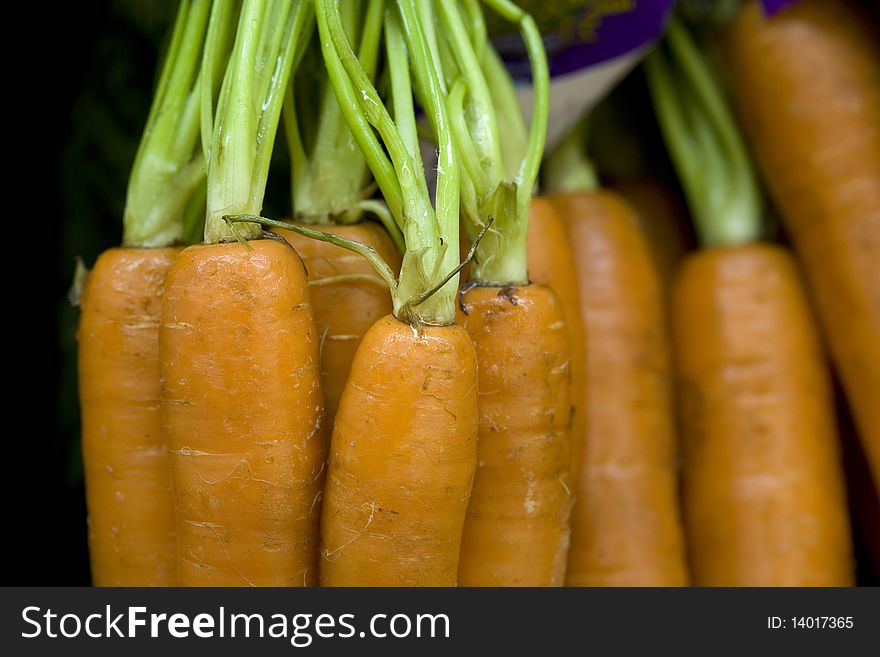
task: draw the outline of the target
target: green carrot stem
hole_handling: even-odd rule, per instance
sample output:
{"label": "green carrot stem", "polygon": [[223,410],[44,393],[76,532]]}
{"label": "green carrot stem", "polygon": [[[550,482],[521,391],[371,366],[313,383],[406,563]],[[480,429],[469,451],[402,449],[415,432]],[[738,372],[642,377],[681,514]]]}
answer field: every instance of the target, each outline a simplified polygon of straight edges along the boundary
{"label": "green carrot stem", "polygon": [[361,94],[351,82],[329,33],[327,14],[332,8],[326,6],[327,0],[314,0],[322,53],[330,82],[343,116],[393,216],[397,219],[401,215],[402,193],[392,163],[373,130],[365,113],[360,106]]}
{"label": "green carrot stem", "polygon": [[210,244],[239,238],[256,239],[261,236],[260,229],[252,224],[232,225],[223,220],[223,216],[233,214],[259,214],[262,206],[267,174],[283,99],[300,39],[311,10],[311,3],[306,0],[244,0],[240,15],[232,53],[224,76],[217,107],[211,124],[203,123],[203,130],[211,134],[207,172],[207,207],[205,229],[205,241]]}
{"label": "green carrot stem", "polygon": [[514,179],[528,147],[528,128],[514,84],[496,50],[484,45],[488,42],[484,27],[481,34],[485,42],[482,48],[475,42],[475,49],[481,49],[483,53],[480,59],[483,73],[491,89],[494,106],[500,133],[504,135],[501,147],[506,179]]}
{"label": "green carrot stem", "polygon": [[[315,0],[323,54],[328,73],[347,122],[362,150],[405,240],[405,252],[397,287],[392,290],[394,313],[397,318],[415,325],[420,323],[446,325],[454,322],[457,281],[458,253],[458,164],[452,151],[451,138],[436,63],[430,53],[414,2],[397,1],[397,12],[387,11],[385,27],[395,119],[391,116],[351,46],[341,20],[338,0]],[[439,147],[438,182],[436,192],[436,210],[432,207],[418,148],[411,96],[412,90],[409,74],[401,64],[407,60]]]}
{"label": "green carrot stem", "polygon": [[541,34],[533,18],[509,0],[485,0],[487,5],[491,7],[505,19],[518,24],[526,47],[532,70],[533,101],[527,148],[515,180],[518,188],[517,195],[520,212],[524,211],[527,218],[529,202],[534,189],[541,163],[545,144],[549,114],[549,72],[547,58]]}
{"label": "green carrot stem", "polygon": [[163,65],[146,125],[129,178],[124,215],[123,245],[142,247],[167,246],[183,240],[185,211],[204,177],[202,157],[198,147],[198,127],[199,73],[203,47],[208,28],[211,5],[210,0],[183,0],[179,7],[166,59]]}
{"label": "green carrot stem", "polygon": [[[476,253],[471,272],[471,279],[494,285],[523,285],[528,282],[527,263],[527,237],[529,205],[544,148],[549,99],[549,81],[546,57],[540,35],[532,18],[507,0],[490,0],[486,3],[507,19],[517,23],[524,38],[532,67],[534,94],[533,119],[526,138],[519,142],[520,150],[518,164],[512,165],[510,151],[505,156],[498,123],[498,108],[505,102],[514,103],[518,110],[505,110],[504,121],[515,126],[524,126],[512,82],[490,45],[485,42],[485,30],[478,27],[472,34],[484,40],[480,45],[473,42],[465,25],[463,9],[471,15],[480,8],[474,2],[465,6],[455,0],[436,0],[448,52],[454,60],[457,79],[452,83],[448,101],[457,148],[462,155],[465,180],[462,184],[462,214],[468,235],[471,239],[486,226],[490,217],[494,219],[493,228],[487,232]],[[524,127],[513,131],[514,136],[524,133]],[[494,97],[497,92],[502,98],[503,103]]]}
{"label": "green carrot stem", "polygon": [[[314,146],[307,153],[302,143],[296,105],[293,91],[296,83],[288,86],[288,93],[283,110],[285,128],[292,161],[292,189],[294,216],[301,221],[322,225],[337,223],[347,224],[359,221],[363,212],[360,204],[372,191],[367,164],[342,114],[333,87],[329,84],[324,85],[317,111]],[[362,25],[358,55],[360,62],[370,79],[374,77],[377,65],[386,0],[369,0],[366,4],[359,2],[346,2],[341,5],[342,20],[349,40],[357,41],[358,27]]]}
{"label": "green carrot stem", "polygon": [[721,86],[686,29],[676,18],[670,24],[666,39],[645,61],[645,71],[661,129],[686,195],[701,243],[706,247],[753,242],[761,236],[761,218],[762,204],[756,176],[744,142],[732,114],[725,101]]}
{"label": "green carrot stem", "polygon": [[467,86],[463,79],[459,78],[453,82],[452,87],[447,98],[452,129],[455,139],[456,147],[461,159],[463,171],[460,198],[463,216],[467,217],[465,227],[470,237],[480,223],[480,196],[478,192],[489,188],[490,183],[483,169],[480,165],[480,158],[471,137],[466,117],[465,102],[467,91]]}
{"label": "green carrot stem", "polygon": [[[486,47],[489,42],[486,21],[478,0],[462,0],[461,6],[465,16],[468,33],[478,60],[482,62],[484,55],[490,51],[497,57],[497,53],[492,49]],[[509,76],[505,76],[505,85],[510,80]]]}
{"label": "green carrot stem", "polygon": [[[437,144],[437,179],[435,193],[435,209],[419,222],[413,241],[414,250],[408,237],[401,273],[400,283],[404,293],[416,298],[425,293],[425,286],[434,289],[427,298],[422,299],[411,315],[418,319],[427,318],[431,323],[454,324],[458,284],[458,272],[461,268],[459,253],[459,211],[461,176],[445,100],[445,89],[442,71],[438,71],[439,63],[431,52],[426,39],[424,26],[419,20],[416,6],[419,0],[397,0],[400,22],[409,54],[416,92],[421,99]],[[413,192],[414,206],[405,210],[414,211],[422,205],[416,200],[421,196],[427,200],[422,170],[418,196]],[[423,250],[430,258],[417,255]],[[432,210],[428,201],[427,210]]]}
{"label": "green carrot stem", "polygon": [[486,179],[493,181],[501,180],[504,175],[499,131],[493,102],[486,79],[482,72],[479,58],[469,38],[468,32],[460,12],[458,0],[439,0],[438,6],[446,37],[450,43],[450,48],[457,61],[458,69],[465,84],[470,101],[466,107],[471,139],[480,158],[478,163]]}
{"label": "green carrot stem", "polygon": [[201,143],[204,161],[209,162],[211,158],[211,150],[215,99],[219,103],[220,99],[215,97],[220,86],[232,47],[232,42],[235,35],[236,17],[239,10],[238,3],[227,0],[215,0],[212,5],[202,60],[199,84],[199,112]]}

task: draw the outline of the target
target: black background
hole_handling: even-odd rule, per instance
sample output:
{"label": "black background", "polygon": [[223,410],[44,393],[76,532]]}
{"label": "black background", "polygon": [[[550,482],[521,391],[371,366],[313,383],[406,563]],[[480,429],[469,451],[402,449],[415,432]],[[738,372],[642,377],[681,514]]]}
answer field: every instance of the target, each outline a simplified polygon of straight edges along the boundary
{"label": "black background", "polygon": [[100,251],[119,242],[127,177],[148,109],[158,49],[176,8],[176,1],[92,0],[85,2],[34,3],[11,11],[3,19],[5,73],[0,78],[4,127],[3,212],[6,291],[4,374],[11,390],[4,396],[5,416],[4,501],[11,512],[5,538],[14,557],[4,575],[4,583],[86,585],[89,577],[75,379],[75,327],[78,313],[66,300],[77,254],[90,266]]}

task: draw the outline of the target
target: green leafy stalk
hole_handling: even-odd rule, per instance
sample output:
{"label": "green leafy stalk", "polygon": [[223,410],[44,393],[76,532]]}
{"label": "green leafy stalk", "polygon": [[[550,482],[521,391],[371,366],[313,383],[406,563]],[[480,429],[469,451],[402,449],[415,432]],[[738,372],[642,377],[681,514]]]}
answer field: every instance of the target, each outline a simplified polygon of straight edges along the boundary
{"label": "green leafy stalk", "polygon": [[[487,39],[483,19],[473,19],[479,8],[478,3],[453,0],[436,0],[448,57],[453,60],[456,78],[452,80],[448,101],[456,143],[463,160],[462,213],[468,235],[472,240],[494,217],[494,223],[477,249],[471,272],[471,279],[494,285],[522,285],[528,283],[527,262],[527,237],[529,204],[535,185],[546,138],[549,98],[549,79],[546,56],[540,34],[532,18],[508,0],[487,0],[487,4],[506,19],[519,25],[531,62],[534,93],[532,121],[525,139],[524,122],[512,82]],[[506,127],[511,125],[511,140],[500,138],[499,114]],[[467,22],[477,25],[472,31],[468,29]],[[519,150],[517,160],[511,145]]]}
{"label": "green leafy stalk", "polygon": [[[222,218],[226,215],[258,215],[262,207],[267,175],[284,96],[300,44],[312,8],[309,0],[243,0],[231,57],[224,76],[216,111],[211,119],[211,106],[206,107],[206,94],[202,94],[202,131],[211,135],[207,152],[207,205],[204,241],[211,243],[243,239],[258,239],[261,235],[261,228],[251,223],[230,225]],[[210,36],[219,39],[219,33]]]}
{"label": "green leafy stalk", "polygon": [[[296,89],[305,85],[296,78],[289,88],[283,109],[283,119],[291,157],[293,214],[298,220],[316,224],[343,223],[355,223],[360,217],[360,213],[351,211],[351,205],[369,196],[369,169],[343,118],[332,87],[328,84],[319,87],[321,98],[314,118],[309,117],[315,137],[311,153],[303,143],[298,117]],[[365,19],[361,61],[372,77],[376,65],[382,17],[382,0],[372,2],[369,13],[364,17],[360,2],[353,0],[344,4],[342,8],[343,23],[350,38],[355,42],[358,24]],[[320,75],[317,81],[310,71],[306,71],[309,92],[321,83]]]}
{"label": "green leafy stalk", "polygon": [[455,57],[460,79],[464,82],[469,101],[465,107],[470,139],[479,158],[476,164],[481,170],[486,179],[493,181],[501,180],[504,175],[499,133],[492,96],[486,79],[482,72],[480,62],[469,36],[458,0],[438,0],[438,12],[442,20],[444,37],[448,40],[451,53]]}
{"label": "green leafy stalk", "polygon": [[566,137],[545,160],[543,171],[543,183],[546,191],[559,193],[592,191],[598,187],[598,178],[593,163],[587,155],[587,136],[589,125],[588,116],[579,121]]}
{"label": "green leafy stalk", "polygon": [[[310,108],[298,106],[295,92],[296,88],[313,89],[316,83],[314,75],[305,72],[289,86],[282,113],[292,165],[292,190],[294,214],[297,220],[320,225],[356,223],[369,208],[377,209],[380,201],[367,202],[374,189],[366,160],[344,118],[333,88],[326,80],[326,71],[322,70],[317,81],[321,88],[321,97],[314,118],[302,115]],[[370,79],[374,78],[377,66],[386,0],[350,0],[340,6],[343,25],[350,42],[358,41],[357,30],[361,28],[357,57]],[[403,249],[402,233],[388,212],[380,209],[376,216],[384,225],[398,248]],[[308,149],[303,141],[304,126],[300,125],[300,118],[313,126],[314,144]]]}
{"label": "green leafy stalk", "polygon": [[382,146],[372,129],[366,115],[359,107],[358,94],[347,75],[334,45],[326,35],[326,9],[322,0],[315,0],[318,27],[321,32],[321,48],[330,81],[338,102],[339,107],[372,173],[393,216],[398,218],[402,201],[400,187],[395,175],[393,166],[386,155]]}
{"label": "green leafy stalk", "polygon": [[[510,180],[514,177],[528,148],[528,130],[514,83],[496,50],[490,47],[484,47],[481,62],[483,73],[490,87],[500,133],[504,135],[501,145],[506,175]],[[484,28],[480,35],[485,43],[489,43]],[[473,0],[478,10],[479,5]],[[475,49],[480,44],[475,44]]]}
{"label": "green leafy stalk", "polygon": [[[362,151],[405,241],[404,259],[397,285],[392,291],[394,314],[399,320],[414,324],[448,325],[454,322],[459,259],[458,242],[459,170],[452,144],[449,124],[441,90],[440,75],[426,39],[415,0],[397,0],[397,11],[386,12],[386,41],[395,118],[391,116],[351,46],[340,15],[339,0],[315,0],[323,53],[329,76],[344,116]],[[432,207],[419,151],[412,100],[411,73],[439,146],[436,209]]]}
{"label": "green leafy stalk", "polygon": [[[417,316],[435,317],[445,324],[454,322],[454,311],[458,287],[458,275],[461,265],[459,258],[459,211],[461,178],[458,158],[454,146],[450,122],[444,100],[443,74],[427,40],[423,22],[419,20],[417,8],[418,0],[398,0],[400,23],[409,55],[416,93],[421,100],[438,147],[435,208],[432,213],[425,182],[423,168],[419,167],[418,193],[413,189],[411,206],[404,207],[406,217],[418,217],[417,211],[423,206],[428,212],[422,221],[413,221],[412,249],[409,238],[401,272],[400,284],[405,293],[411,293],[418,304]],[[414,156],[419,151],[414,129],[411,131],[410,151]],[[426,289],[439,286],[442,279],[446,281],[434,295],[425,298]],[[407,304],[413,307],[417,305],[414,301]],[[400,116],[395,104],[395,116]]]}
{"label": "green leafy stalk", "polygon": [[745,144],[730,110],[726,104],[721,86],[684,26],[673,18],[665,41],[645,61],[645,71],[661,129],[678,173],[690,207],[701,243],[706,247],[752,242],[760,237],[762,203],[757,181]]}
{"label": "green leafy stalk", "polygon": [[[185,212],[204,179],[204,163],[199,146],[199,72],[211,8],[211,0],[181,0],[168,52],[161,73],[145,128],[129,179],[124,216],[123,245],[138,247],[157,247],[175,244],[183,239]],[[221,46],[214,54],[218,58],[225,55]]]}
{"label": "green leafy stalk", "polygon": [[508,0],[485,0],[487,4],[508,21],[518,24],[525,44],[532,71],[533,101],[531,121],[526,151],[516,176],[518,209],[527,219],[529,203],[536,183],[546,141],[547,128],[549,115],[549,74],[547,58],[541,34],[533,18]]}

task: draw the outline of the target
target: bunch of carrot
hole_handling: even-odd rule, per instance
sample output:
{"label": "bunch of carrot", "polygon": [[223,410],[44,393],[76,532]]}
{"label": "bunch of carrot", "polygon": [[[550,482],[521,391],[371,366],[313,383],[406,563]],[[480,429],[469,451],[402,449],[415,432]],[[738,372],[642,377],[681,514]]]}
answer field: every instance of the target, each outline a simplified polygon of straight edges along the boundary
{"label": "bunch of carrot", "polygon": [[646,59],[646,73],[662,129],[694,218],[701,248],[685,257],[672,289],[671,311],[682,429],[684,510],[694,582],[704,585],[849,585],[852,581],[852,557],[840,457],[828,374],[804,290],[791,255],[779,246],[762,243],[761,200],[747,150],[712,71],[683,24],[673,21],[665,43]]}
{"label": "bunch of carrot", "polygon": [[[81,296],[79,369],[92,569],[95,585],[347,586],[630,586],[851,584],[852,548],[829,376],[808,297],[813,295],[876,479],[880,431],[872,400],[880,396],[880,317],[871,250],[880,231],[880,56],[847,3],[808,0],[769,19],[751,1],[731,21],[720,42],[744,129],[807,273],[807,288],[789,251],[760,241],[764,233],[759,179],[713,62],[678,18],[643,67],[660,125],[701,246],[690,252],[681,213],[654,182],[603,187],[587,154],[591,122],[583,122],[544,159],[549,99],[548,63],[535,20],[509,0],[182,0],[130,181],[122,246],[100,256]],[[531,64],[532,107],[526,122],[513,83],[487,33],[483,6],[518,27]],[[280,220],[260,216],[278,127],[291,160],[291,217]],[[431,189],[422,147],[426,139],[436,147],[436,181]],[[806,33],[823,66],[791,52]]]}

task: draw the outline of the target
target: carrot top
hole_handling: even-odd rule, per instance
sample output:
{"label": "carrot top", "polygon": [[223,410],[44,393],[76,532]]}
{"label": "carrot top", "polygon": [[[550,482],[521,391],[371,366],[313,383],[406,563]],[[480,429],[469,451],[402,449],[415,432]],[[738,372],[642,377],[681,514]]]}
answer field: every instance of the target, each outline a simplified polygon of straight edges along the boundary
{"label": "carrot top", "polygon": [[[212,0],[182,0],[178,10],[168,51],[163,65],[146,124],[129,179],[124,214],[123,245],[134,247],[164,247],[183,241],[186,218],[193,213],[188,211],[204,182],[204,162],[198,144],[198,119],[200,79],[200,67]],[[227,56],[222,46],[211,53],[214,61]],[[215,93],[216,89],[207,88],[209,93]]]}
{"label": "carrot top", "polygon": [[680,21],[673,17],[664,41],[645,59],[645,71],[662,132],[679,176],[703,246],[734,245],[754,241],[762,235],[761,219],[762,203],[757,180],[746,146],[712,69],[700,52],[688,31]]}
{"label": "carrot top", "polygon": [[269,164],[279,121],[282,102],[295,60],[304,50],[303,28],[310,25],[311,2],[307,0],[243,0],[231,55],[223,76],[216,113],[209,90],[218,71],[215,55],[228,37],[223,28],[236,3],[229,0],[216,0],[212,9],[202,70],[201,117],[201,133],[207,172],[207,207],[205,229],[205,243],[260,238],[261,230],[257,224],[225,221],[227,215],[256,215],[261,211]]}
{"label": "carrot top", "polygon": [[[441,31],[439,35],[429,32],[429,43],[436,43],[437,56],[442,62],[446,78],[440,80],[444,95],[448,84],[448,103],[456,146],[461,156],[462,165],[461,210],[469,240],[474,241],[483,233],[475,252],[471,270],[472,279],[497,285],[521,285],[528,282],[526,249],[529,205],[536,181],[546,138],[549,100],[549,78],[547,61],[540,33],[532,17],[507,0],[487,0],[487,4],[505,19],[518,24],[531,62],[534,99],[531,122],[525,143],[521,140],[526,131],[512,82],[487,37],[479,4],[475,1],[439,0],[436,4]],[[501,138],[500,122],[510,127],[511,140]]]}
{"label": "carrot top", "polygon": [[[373,251],[362,245],[347,244],[365,254],[390,286],[395,317],[411,324],[448,325],[454,323],[458,272],[460,268],[458,244],[458,217],[460,174],[442,91],[440,70],[427,42],[424,22],[420,15],[417,0],[398,0],[396,8],[385,12],[385,41],[394,119],[390,114],[349,42],[340,12],[340,0],[315,0],[317,20],[326,67],[341,110],[404,238],[405,250],[399,279],[395,280],[388,267]],[[438,144],[439,158],[435,202],[432,207],[419,147],[413,103],[413,82]]]}
{"label": "carrot top", "polygon": [[[291,159],[291,182],[294,216],[299,221],[319,225],[357,223],[366,211],[377,216],[399,248],[403,250],[403,236],[384,202],[370,198],[375,187],[367,164],[341,111],[319,50],[310,49],[288,88],[282,109],[284,131]],[[358,58],[371,82],[375,77],[380,52],[385,0],[351,0],[340,5],[341,18],[349,40],[358,42]]]}

